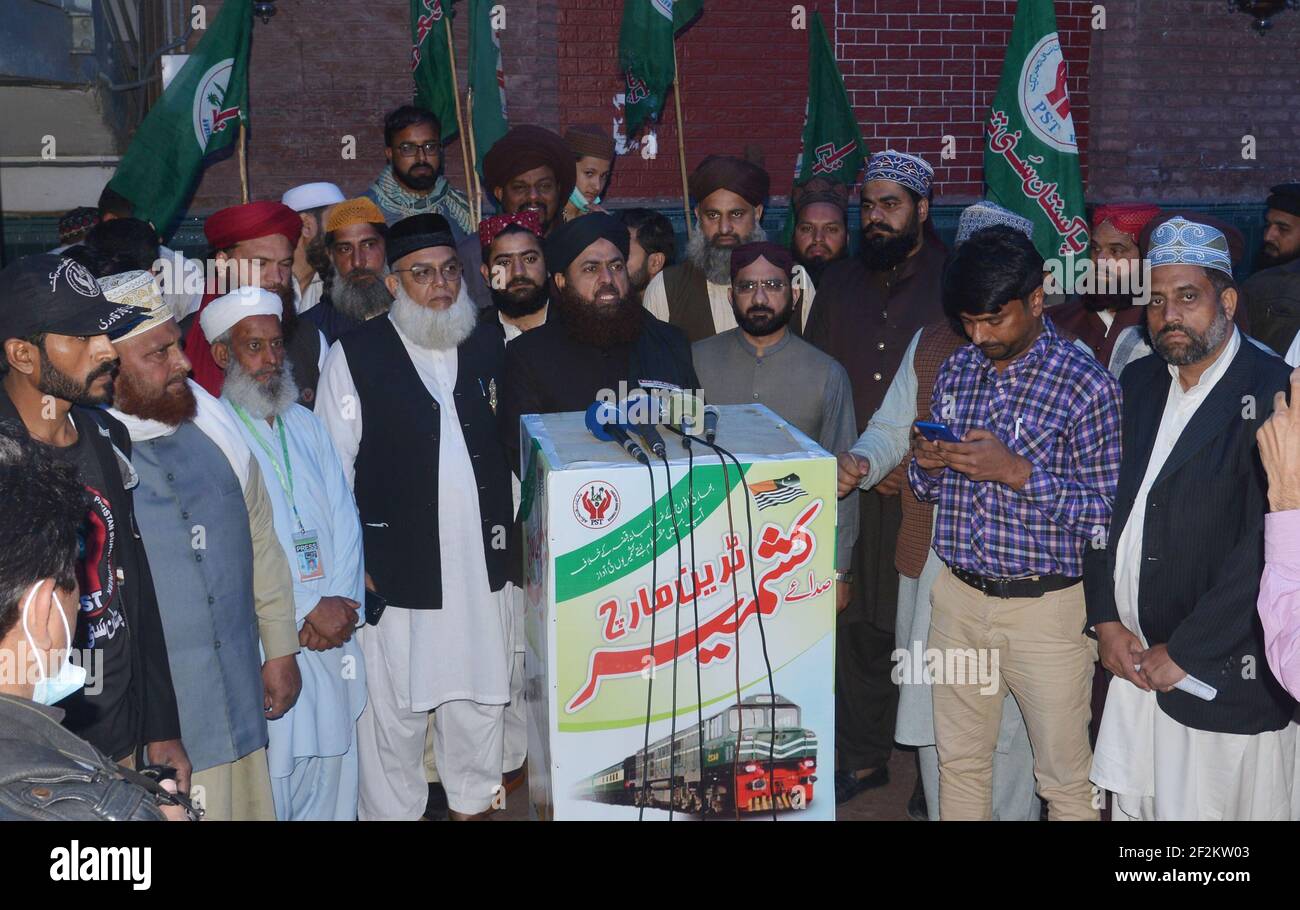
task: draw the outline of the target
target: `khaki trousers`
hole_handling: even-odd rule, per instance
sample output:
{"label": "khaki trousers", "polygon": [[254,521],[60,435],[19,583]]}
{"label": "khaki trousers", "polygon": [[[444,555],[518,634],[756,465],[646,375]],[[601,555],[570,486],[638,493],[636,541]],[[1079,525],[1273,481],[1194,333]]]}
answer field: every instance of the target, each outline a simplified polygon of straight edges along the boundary
{"label": "khaki trousers", "polygon": [[276,817],[266,749],[262,747],[232,763],[219,765],[194,773],[192,777],[191,796],[205,810],[204,821],[275,821]]}
{"label": "khaki trousers", "polygon": [[940,815],[943,820],[991,820],[993,760],[1005,694],[1009,688],[1023,714],[1032,749],[1039,796],[1048,803],[1051,820],[1098,820],[1099,814],[1089,777],[1092,756],[1088,738],[1091,684],[1097,645],[1084,634],[1086,615],[1082,583],[1038,598],[992,598],[960,581],[945,566],[931,591],[933,614],[929,645],[943,656],[946,670],[933,687],[934,726],[940,767]]}

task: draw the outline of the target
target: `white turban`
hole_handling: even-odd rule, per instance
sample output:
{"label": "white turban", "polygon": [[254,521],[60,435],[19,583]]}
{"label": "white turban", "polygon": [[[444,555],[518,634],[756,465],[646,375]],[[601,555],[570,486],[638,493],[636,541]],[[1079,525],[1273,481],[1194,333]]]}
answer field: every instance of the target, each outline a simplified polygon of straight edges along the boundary
{"label": "white turban", "polygon": [[301,212],[336,204],[345,200],[341,191],[335,184],[326,182],[316,182],[297,186],[285,192],[281,199],[281,203],[297,212]]}
{"label": "white turban", "polygon": [[209,302],[199,315],[201,330],[210,345],[244,318],[259,315],[270,315],[280,319],[283,315],[283,304],[281,298],[273,292],[258,287],[242,287]]}

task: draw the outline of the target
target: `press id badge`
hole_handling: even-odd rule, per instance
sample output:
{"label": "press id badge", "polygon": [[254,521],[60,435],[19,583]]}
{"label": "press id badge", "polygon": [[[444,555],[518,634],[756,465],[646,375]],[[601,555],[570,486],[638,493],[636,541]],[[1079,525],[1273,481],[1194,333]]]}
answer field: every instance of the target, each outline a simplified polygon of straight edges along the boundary
{"label": "press id badge", "polygon": [[298,573],[301,581],[309,581],[323,577],[324,573],[320,550],[318,535],[314,530],[304,530],[295,534],[293,538]]}

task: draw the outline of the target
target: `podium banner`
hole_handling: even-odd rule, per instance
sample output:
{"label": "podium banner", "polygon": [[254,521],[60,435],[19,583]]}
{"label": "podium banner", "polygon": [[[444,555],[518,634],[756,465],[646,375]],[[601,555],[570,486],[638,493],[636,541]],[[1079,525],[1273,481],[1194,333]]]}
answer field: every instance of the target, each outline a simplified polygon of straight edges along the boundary
{"label": "podium banner", "polygon": [[527,669],[530,710],[530,797],[541,818],[653,818],[718,816],[833,819],[835,460],[762,405],[724,407],[719,444],[736,452],[743,472],[697,443],[692,471],[676,437],[668,466],[656,458],[652,501],[650,471],[615,446],[586,437],[579,415],[529,416],[523,420],[523,451],[527,453],[523,499],[526,535]]}

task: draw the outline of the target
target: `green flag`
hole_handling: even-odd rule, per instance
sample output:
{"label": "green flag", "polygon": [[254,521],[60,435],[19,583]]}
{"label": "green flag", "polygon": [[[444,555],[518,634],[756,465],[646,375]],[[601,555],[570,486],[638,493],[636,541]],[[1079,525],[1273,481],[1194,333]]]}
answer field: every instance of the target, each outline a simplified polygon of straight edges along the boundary
{"label": "green flag", "polygon": [[469,84],[473,97],[472,124],[476,155],[475,166],[481,176],[484,157],[491,148],[508,130],[506,110],[505,81],[499,42],[491,21],[492,3],[488,0],[470,0],[469,43]]}
{"label": "green flag", "polygon": [[133,203],[135,217],[152,223],[159,232],[165,235],[187,199],[202,168],[205,156],[236,143],[241,122],[248,123],[248,62],[252,23],[251,0],[227,0],[194,51],[139,127],[108,186]]}
{"label": "green flag", "polygon": [[1035,245],[1044,258],[1070,259],[1087,253],[1089,240],[1074,123],[1071,116],[1066,74],[1052,0],[1019,0],[998,90],[986,123],[984,170],[989,199],[1033,221]]}
{"label": "green flag", "polygon": [[865,162],[866,147],[819,13],[814,13],[809,36],[809,85],[801,152],[795,166],[795,183],[801,183],[813,177],[819,177],[852,186]]}
{"label": "green flag", "polygon": [[675,79],[673,44],[674,36],[702,13],[702,0],[624,0],[619,42],[619,66],[625,78],[625,131],[629,139],[638,133],[643,125],[659,118],[669,89]]}
{"label": "green flag", "polygon": [[433,113],[441,125],[441,139],[445,141],[459,132],[456,114],[456,98],[448,39],[448,31],[453,13],[451,0],[410,0],[411,36],[411,66],[415,87],[415,104]]}
{"label": "green flag", "polygon": [[[796,186],[816,176],[852,187],[866,160],[867,151],[819,12],[815,13],[809,33],[809,80],[801,152],[796,162],[794,178]],[[783,235],[786,246],[792,239],[795,214],[792,206],[787,218]]]}

